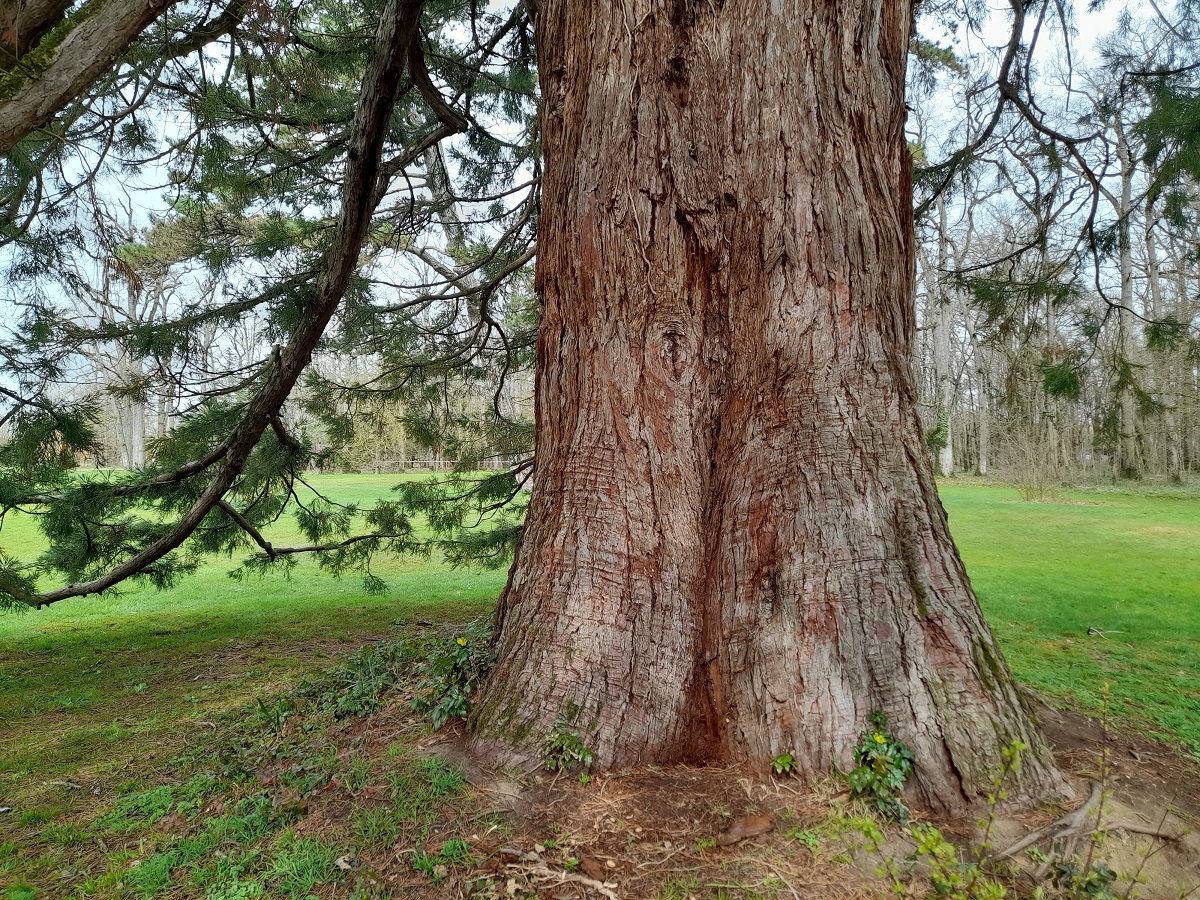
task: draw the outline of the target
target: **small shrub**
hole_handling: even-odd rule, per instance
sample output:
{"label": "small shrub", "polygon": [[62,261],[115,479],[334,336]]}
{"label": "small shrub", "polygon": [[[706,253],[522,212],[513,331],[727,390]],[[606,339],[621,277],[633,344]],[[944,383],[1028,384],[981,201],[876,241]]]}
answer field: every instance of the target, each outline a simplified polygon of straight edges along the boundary
{"label": "small shrub", "polygon": [[848,777],[853,796],[867,798],[883,813],[904,823],[908,818],[908,810],[898,797],[912,771],[914,757],[908,747],[888,733],[886,715],[881,711],[875,711],[870,716],[871,730],[864,733],[854,751],[855,768]]}
{"label": "small shrub", "polygon": [[490,648],[490,628],[486,623],[473,623],[448,646],[430,653],[418,668],[419,680],[411,707],[416,711],[428,715],[435,729],[439,728],[452,718],[467,718],[470,695],[489,670],[495,658]]}
{"label": "small shrub", "polygon": [[961,900],[1001,900],[1007,893],[1005,887],[985,874],[981,869],[979,863],[962,860],[957,847],[945,839],[937,828],[927,825],[916,825],[911,828],[910,834],[916,843],[916,855],[929,863],[929,882],[938,896]]}
{"label": "small shrub", "polygon": [[584,744],[579,732],[569,729],[563,719],[559,717],[554,728],[547,737],[542,748],[542,758],[546,767],[555,771],[563,771],[579,764],[586,768],[591,764],[594,752]]}

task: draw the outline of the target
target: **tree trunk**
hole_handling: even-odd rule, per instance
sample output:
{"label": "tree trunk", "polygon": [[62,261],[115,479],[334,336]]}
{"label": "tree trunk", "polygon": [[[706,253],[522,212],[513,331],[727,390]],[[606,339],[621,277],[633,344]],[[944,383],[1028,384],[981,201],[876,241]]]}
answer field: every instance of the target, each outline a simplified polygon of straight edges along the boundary
{"label": "tree trunk", "polygon": [[[1117,123],[1116,152],[1121,168],[1121,189],[1118,213],[1119,268],[1121,289],[1121,307],[1118,313],[1117,368],[1128,367],[1132,371],[1135,343],[1133,333],[1136,323],[1133,308],[1133,266],[1130,231],[1130,221],[1133,212],[1132,189],[1135,163],[1124,133]],[[1124,379],[1118,378],[1118,396],[1120,420],[1120,432],[1117,453],[1116,475],[1120,478],[1141,478],[1142,470],[1139,448],[1139,428],[1136,399],[1132,390],[1133,385],[1123,383]]]}
{"label": "tree trunk", "polygon": [[791,751],[806,774],[844,768],[872,710],[882,709],[916,755],[915,802],[957,812],[976,800],[1009,741],[1029,744],[1019,791],[1059,786],[1050,753],[1021,708],[1011,677],[981,615],[945,524],[920,426],[910,357],[915,325],[910,163],[903,130],[909,3],[810,0],[584,4],[547,0],[538,19],[545,161],[538,281],[542,298],[536,401],[537,483],[519,552],[497,612],[497,660],[470,722],[476,749],[510,761],[533,760],[556,722],[579,732],[600,767],[740,760],[765,768],[776,755]]}

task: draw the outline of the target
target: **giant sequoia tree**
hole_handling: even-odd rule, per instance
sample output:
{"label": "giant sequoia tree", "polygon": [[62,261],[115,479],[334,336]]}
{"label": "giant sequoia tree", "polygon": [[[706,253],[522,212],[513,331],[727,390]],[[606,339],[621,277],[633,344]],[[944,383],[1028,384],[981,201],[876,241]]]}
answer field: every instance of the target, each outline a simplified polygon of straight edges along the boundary
{"label": "giant sequoia tree", "polygon": [[914,332],[910,159],[903,132],[905,65],[911,19],[908,3],[727,0],[719,3],[624,1],[610,4],[545,3],[538,21],[545,167],[538,272],[542,303],[537,376],[537,484],[520,549],[497,615],[497,664],[471,723],[477,746],[522,757],[560,719],[580,728],[603,766],[676,761],[767,760],[790,750],[808,773],[843,765],[871,710],[882,708],[916,753],[921,800],[951,810],[973,801],[1005,744],[1018,738],[1032,747],[1023,772],[1027,788],[1052,786],[1057,776],[980,612],[946,526],[917,416],[910,353]]}
{"label": "giant sequoia tree", "polygon": [[[918,800],[947,811],[969,806],[1000,762],[1000,747],[1020,739],[1029,747],[1021,777],[1026,792],[1060,786],[1049,752],[1023,710],[1012,679],[985,624],[947,529],[918,422],[910,354],[914,331],[910,160],[904,137],[904,81],[912,8],[902,1],[620,0],[607,4],[548,1],[536,9],[543,104],[539,117],[545,164],[539,213],[536,484],[519,551],[497,614],[497,662],[469,724],[476,749],[503,758],[537,758],[542,738],[561,721],[579,730],[603,767],[659,762],[766,761],[791,751],[807,773],[843,764],[872,711],[881,708],[916,754]],[[429,153],[439,140],[474,125],[450,108],[426,69],[418,2],[385,3],[353,125],[259,105],[270,55],[253,56],[258,92],[226,85],[204,97],[207,107],[254,117],[241,134],[280,127],[248,156],[295,152],[267,178],[245,178],[221,197],[292,183],[314,164],[313,186],[327,188],[336,139],[306,156],[295,135],[341,132],[349,146],[338,216],[318,229],[282,216],[267,223],[303,248],[302,260],[279,286],[213,314],[214,321],[263,305],[287,342],[244,379],[237,403],[191,419],[145,473],[79,488],[53,467],[54,453],[83,440],[35,402],[20,455],[5,457],[4,508],[47,504],[61,551],[52,563],[76,582],[44,593],[8,559],[0,588],[32,605],[95,592],[139,571],[167,580],[173,552],[195,533],[219,550],[254,540],[267,564],[280,557],[257,530],[282,508],[268,497],[291,487],[285,474],[312,461],[281,415],[282,405],[353,282],[362,252],[398,235],[407,220],[389,203],[409,166],[425,157],[426,207],[438,198]],[[491,334],[495,285],[530,258],[512,248],[470,271],[448,274]],[[397,320],[360,297],[339,326],[352,342]],[[404,549],[408,526],[390,509],[361,546]],[[88,528],[136,502],[157,508],[140,530]],[[515,15],[476,44],[490,54],[522,21]],[[111,335],[151,349],[167,341],[161,330]],[[344,547],[313,525],[314,549],[340,559]],[[219,171],[210,140],[197,163]],[[294,99],[312,86],[283,85],[277,96]],[[229,215],[197,199],[192,204],[210,218]],[[518,216],[505,235],[520,234],[533,218]],[[33,477],[32,486],[13,485],[12,472]]]}

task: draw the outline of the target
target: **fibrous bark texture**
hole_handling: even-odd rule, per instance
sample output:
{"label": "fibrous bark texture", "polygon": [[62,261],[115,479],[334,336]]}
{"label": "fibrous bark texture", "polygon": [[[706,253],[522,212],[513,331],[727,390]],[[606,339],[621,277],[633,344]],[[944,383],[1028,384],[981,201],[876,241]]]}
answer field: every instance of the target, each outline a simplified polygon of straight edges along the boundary
{"label": "fibrous bark texture", "polygon": [[916,412],[910,348],[914,332],[910,162],[903,130],[909,3],[860,0],[617,0],[607,3],[546,0],[538,20],[545,162],[538,275],[542,301],[537,390],[537,482],[523,540],[497,614],[497,663],[470,723],[477,748],[509,759],[532,758],[555,723],[580,733],[601,766],[740,760],[763,764],[788,751],[809,774],[850,765],[852,749],[873,710],[881,708],[916,755],[915,801],[946,811],[968,807],[999,764],[1001,746],[1018,739],[1030,746],[1022,775],[1025,790],[1059,786],[1050,753],[1023,711],[948,533]]}
{"label": "fibrous bark texture", "polygon": [[[92,0],[76,12],[70,21],[76,23],[54,46],[43,49],[40,45],[17,60],[8,59],[3,69],[12,71],[0,84],[3,105],[0,109],[0,152],[7,153],[21,140],[42,125],[96,80],[149,24],[179,0]],[[17,35],[11,45],[18,51],[23,45]],[[43,43],[51,38],[43,29],[40,39]],[[8,38],[0,38],[0,44],[8,45]],[[14,28],[21,19],[14,16]],[[69,28],[65,21],[58,28]],[[46,18],[39,27],[50,23]]]}

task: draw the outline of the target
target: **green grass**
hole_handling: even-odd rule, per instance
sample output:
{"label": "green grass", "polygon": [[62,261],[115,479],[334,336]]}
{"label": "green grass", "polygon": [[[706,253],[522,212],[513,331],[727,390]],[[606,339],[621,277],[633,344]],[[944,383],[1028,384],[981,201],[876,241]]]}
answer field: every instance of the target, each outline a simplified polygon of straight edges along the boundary
{"label": "green grass", "polygon": [[[389,584],[382,596],[365,593],[358,577],[335,578],[302,560],[289,579],[280,576],[236,581],[226,575],[238,561],[219,557],[168,591],[129,589],[122,593],[69,600],[43,610],[0,615],[0,803],[20,811],[17,816],[38,818],[48,810],[67,818],[85,802],[83,784],[108,792],[131,772],[151,774],[176,754],[202,741],[221,713],[253,701],[259,694],[293,686],[307,673],[332,665],[334,655],[372,638],[395,636],[405,623],[463,621],[485,614],[502,587],[505,573],[452,570],[428,559],[381,559],[375,570]],[[338,500],[362,503],[387,494],[396,477],[316,476],[311,481]],[[9,517],[0,533],[0,547],[27,560],[36,556],[42,540],[31,517]],[[289,523],[280,523],[270,534],[275,541],[299,538]],[[29,821],[19,827],[27,830],[43,823]],[[11,814],[0,830],[18,821]]]}
{"label": "green grass", "polygon": [[1200,496],[1183,492],[1152,494],[1105,492],[1068,493],[1053,502],[1023,503],[1013,489],[945,483],[939,487],[955,537],[988,620],[1018,678],[1042,693],[1062,698],[1087,711],[1100,712],[1106,704],[1117,723],[1144,727],[1161,738],[1186,741],[1193,753],[1200,754]]}
{"label": "green grass", "polygon": [[[455,571],[424,559],[384,559],[375,567],[390,587],[384,596],[367,595],[356,578],[335,579],[303,561],[290,579],[274,576],[238,582],[226,577],[237,561],[217,558],[170,591],[129,590],[125,594],[77,599],[25,615],[0,615],[0,717],[15,724],[37,720],[38,728],[14,727],[0,734],[0,772],[70,773],[97,748],[137,744],[150,733],[206,717],[271,685],[287,685],[337,647],[389,632],[397,622],[476,616],[498,592],[504,574]],[[1111,685],[1109,705],[1117,716],[1136,715],[1154,723],[1158,733],[1200,745],[1200,498],[1194,494],[1077,493],[1049,503],[1022,503],[1011,488],[949,482],[940,487],[954,533],[983,606],[1017,675],[1029,685],[1094,711],[1102,707],[1105,682]],[[399,476],[323,475],[310,479],[318,490],[340,501],[365,505],[387,495]],[[6,522],[0,540],[7,552],[30,559],[42,543],[29,517]],[[219,685],[206,677],[213,656],[241,662],[242,677]],[[297,540],[295,526],[283,521],[270,532],[274,540]],[[280,649],[298,644],[311,648],[307,653],[282,655]]]}
{"label": "green grass", "polygon": [[[237,562],[219,558],[169,592],[140,591],[68,601],[45,610],[0,618],[0,800],[15,811],[0,817],[0,849],[21,847],[20,867],[0,852],[0,884],[23,893],[22,882],[51,879],[91,852],[98,828],[110,842],[154,831],[165,815],[195,814],[209,785],[181,775],[177,759],[202,752],[229,711],[248,705],[245,717],[269,743],[288,729],[295,708],[275,695],[321,668],[334,713],[367,714],[371,693],[388,687],[387,654],[357,660],[351,687],[332,690],[347,677],[338,656],[371,638],[398,637],[419,622],[467,621],[486,612],[503,584],[503,573],[454,571],[422,559],[380,560],[376,569],[390,586],[383,596],[366,595],[356,578],[338,580],[303,562],[291,577],[233,582],[226,574]],[[941,488],[951,525],[986,613],[1018,678],[1038,690],[1094,712],[1107,702],[1115,721],[1200,747],[1200,496],[1072,493],[1053,503],[1022,504],[1013,489],[950,482]],[[215,897],[301,896],[332,876],[324,849],[278,832],[284,822],[260,793],[231,800],[202,832],[145,856],[123,890],[150,897],[180,865],[209,880],[203,889]],[[399,830],[425,827],[430,804],[462,789],[459,773],[424,763],[392,766],[383,778],[391,792],[382,806],[363,805],[347,823],[346,845],[386,847]],[[371,781],[372,769],[319,754],[301,762],[288,784],[302,793],[336,774],[354,795]],[[385,476],[318,476],[313,482],[334,498],[369,504],[396,480]],[[29,517],[6,521],[0,540],[8,553],[34,557],[41,541]],[[203,864],[192,855],[230,841],[252,850]],[[129,876],[129,859],[109,860],[110,872],[91,875],[102,886]],[[435,854],[432,842],[421,859],[433,870],[452,863],[458,852]],[[272,539],[295,539],[281,524]]]}

